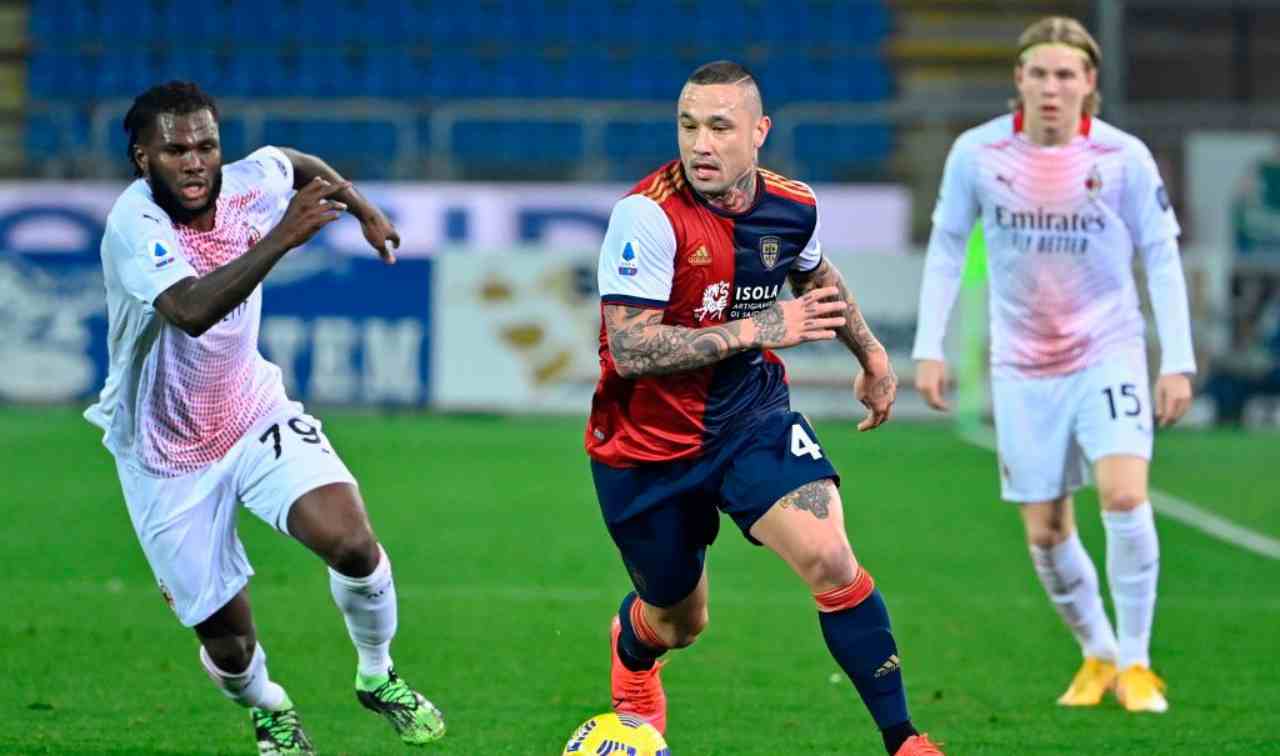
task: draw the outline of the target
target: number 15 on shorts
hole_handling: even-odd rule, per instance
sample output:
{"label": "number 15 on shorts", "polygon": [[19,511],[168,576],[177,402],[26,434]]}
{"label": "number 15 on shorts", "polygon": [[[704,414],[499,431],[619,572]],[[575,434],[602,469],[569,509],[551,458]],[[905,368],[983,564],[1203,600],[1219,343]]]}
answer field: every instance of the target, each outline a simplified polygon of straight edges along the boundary
{"label": "number 15 on shorts", "polygon": [[1106,387],[1102,391],[1106,398],[1112,421],[1118,419],[1122,414],[1126,417],[1138,417],[1142,412],[1142,402],[1138,395],[1136,385],[1132,383],[1123,383],[1116,387]]}

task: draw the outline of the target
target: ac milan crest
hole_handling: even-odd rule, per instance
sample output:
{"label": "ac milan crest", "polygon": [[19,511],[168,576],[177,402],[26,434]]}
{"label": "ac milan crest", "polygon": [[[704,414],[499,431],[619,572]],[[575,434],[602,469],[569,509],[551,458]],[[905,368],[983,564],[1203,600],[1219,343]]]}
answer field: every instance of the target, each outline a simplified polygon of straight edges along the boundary
{"label": "ac milan crest", "polygon": [[1097,166],[1094,165],[1085,181],[1085,187],[1088,193],[1090,199],[1096,199],[1102,188],[1103,183],[1101,174]]}

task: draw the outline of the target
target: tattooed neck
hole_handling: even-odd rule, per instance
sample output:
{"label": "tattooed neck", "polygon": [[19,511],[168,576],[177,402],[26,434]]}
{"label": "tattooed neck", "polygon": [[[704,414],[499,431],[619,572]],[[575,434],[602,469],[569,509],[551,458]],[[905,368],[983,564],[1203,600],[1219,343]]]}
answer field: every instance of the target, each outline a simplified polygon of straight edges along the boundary
{"label": "tattooed neck", "polygon": [[713,206],[728,212],[737,213],[743,212],[749,209],[755,198],[757,169],[754,163],[741,177],[723,191],[716,193],[710,193],[700,192],[707,202]]}

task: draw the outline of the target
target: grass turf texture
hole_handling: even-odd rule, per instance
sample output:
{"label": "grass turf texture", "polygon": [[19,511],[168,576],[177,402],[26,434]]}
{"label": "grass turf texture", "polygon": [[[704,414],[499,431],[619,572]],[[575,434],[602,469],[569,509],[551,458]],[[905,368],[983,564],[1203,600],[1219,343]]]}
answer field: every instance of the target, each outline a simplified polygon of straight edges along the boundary
{"label": "grass turf texture", "polygon": [[[867,435],[830,420],[817,425],[824,447],[842,473],[848,527],[857,555],[876,577],[891,609],[915,719],[957,754],[1280,754],[1274,711],[1280,688],[1272,660],[1278,648],[1280,563],[1242,551],[1161,517],[1163,565],[1153,656],[1170,685],[1171,712],[1163,716],[1128,716],[1110,699],[1098,710],[1063,710],[1054,705],[1080,658],[1032,574],[1015,512],[999,502],[992,455],[961,443],[943,426],[892,424]],[[607,623],[628,583],[599,517],[576,419],[502,419],[321,413],[331,439],[361,481],[376,529],[392,557],[400,600],[400,631],[393,649],[399,671],[446,712],[450,734],[429,753],[555,755],[578,723],[609,708]],[[5,683],[0,688],[0,753],[253,754],[248,714],[216,693],[198,664],[195,637],[176,623],[161,599],[132,533],[109,456],[90,427],[69,410],[0,409],[0,451],[6,484],[0,634]],[[774,555],[746,544],[727,519],[710,556],[712,626],[695,647],[673,655],[664,675],[670,700],[669,740],[675,754],[882,754],[870,717],[826,653],[808,592]],[[405,753],[388,726],[357,706],[352,689],[355,659],[321,565],[301,548],[246,515],[240,529],[257,572],[250,593],[273,677],[288,688],[319,751],[325,754]],[[1276,436],[1181,432],[1160,435],[1154,484],[1277,537]],[[1083,540],[1102,570],[1103,536],[1091,490],[1078,503]]]}

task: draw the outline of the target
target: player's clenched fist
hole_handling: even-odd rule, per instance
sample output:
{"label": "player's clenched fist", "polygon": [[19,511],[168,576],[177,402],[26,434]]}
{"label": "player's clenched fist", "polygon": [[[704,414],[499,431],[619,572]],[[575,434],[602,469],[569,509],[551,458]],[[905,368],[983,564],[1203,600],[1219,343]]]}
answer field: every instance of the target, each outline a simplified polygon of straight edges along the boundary
{"label": "player's clenched fist", "polygon": [[857,426],[860,431],[872,430],[890,419],[893,405],[896,399],[897,377],[887,354],[883,349],[868,353],[866,365],[856,378],[854,384],[855,397],[868,409],[868,414]]}
{"label": "player's clenched fist", "polygon": [[279,224],[271,232],[285,248],[297,247],[307,242],[323,227],[339,217],[347,208],[346,204],[331,198],[337,194],[350,188],[352,182],[331,183],[317,176],[294,195]]}
{"label": "player's clenched fist", "polygon": [[810,341],[829,340],[835,337],[835,329],[844,326],[846,322],[844,315],[849,305],[839,298],[839,290],[835,287],[826,287],[813,290],[796,299],[776,303],[771,307],[752,316],[758,330],[757,342],[762,348],[777,349],[784,348]]}

